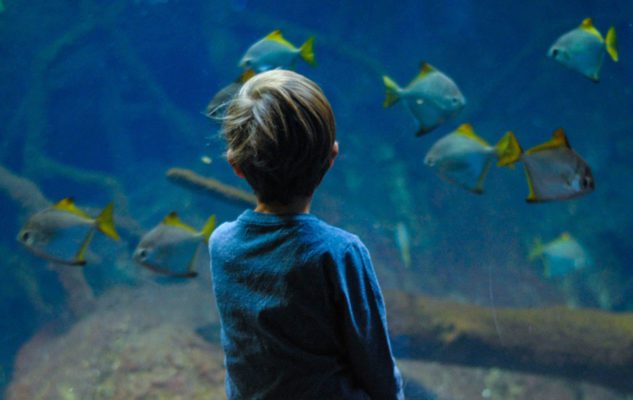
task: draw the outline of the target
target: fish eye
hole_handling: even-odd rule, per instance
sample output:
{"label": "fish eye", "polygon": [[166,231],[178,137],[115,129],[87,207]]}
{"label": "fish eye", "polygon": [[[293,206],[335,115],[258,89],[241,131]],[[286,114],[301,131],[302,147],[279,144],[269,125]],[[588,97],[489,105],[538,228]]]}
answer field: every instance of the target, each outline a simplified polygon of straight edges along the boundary
{"label": "fish eye", "polygon": [[148,250],[144,248],[139,250],[135,254],[138,259],[144,260],[147,258],[148,254]]}
{"label": "fish eye", "polygon": [[555,59],[558,56],[559,52],[559,50],[557,49],[553,49],[552,51],[552,55]]}
{"label": "fish eye", "polygon": [[26,243],[28,243],[31,238],[31,235],[29,231],[26,231],[22,233],[20,237],[20,240]]}

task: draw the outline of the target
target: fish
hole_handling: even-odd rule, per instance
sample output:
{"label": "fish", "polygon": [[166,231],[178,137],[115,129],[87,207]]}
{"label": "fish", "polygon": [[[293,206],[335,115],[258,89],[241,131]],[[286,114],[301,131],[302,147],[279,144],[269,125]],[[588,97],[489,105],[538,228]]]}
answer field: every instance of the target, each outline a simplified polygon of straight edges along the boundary
{"label": "fish", "polygon": [[401,258],[406,269],[410,268],[411,264],[410,239],[408,230],[406,226],[403,222],[398,222],[396,226],[396,243],[400,252]]}
{"label": "fish", "polygon": [[583,246],[566,231],[549,243],[543,244],[537,239],[535,245],[531,250],[528,257],[530,261],[539,258],[543,259],[544,265],[544,275],[548,278],[556,278],[563,277],[576,271],[581,270],[590,266],[591,262],[590,256]]}
{"label": "fish", "polygon": [[[17,235],[16,239],[35,255],[39,257],[55,263],[72,266],[82,266],[86,265],[85,254],[96,230],[115,240],[120,238],[115,228],[113,218],[113,204],[109,203],[95,219],[75,205],[73,198],[67,197],[47,208],[32,215],[26,222]],[[47,246],[54,242],[64,242],[66,237],[71,236],[76,233],[82,234],[83,238],[78,250],[72,259],[61,258],[51,253]]]}
{"label": "fish", "polygon": [[209,118],[215,120],[221,120],[223,117],[228,106],[233,98],[239,91],[245,82],[255,75],[254,70],[249,68],[242,73],[236,80],[219,90],[213,97],[206,107],[205,115]]}
{"label": "fish", "polygon": [[293,69],[298,59],[302,59],[312,66],[316,65],[313,47],[314,37],[311,35],[301,47],[296,47],[285,39],[282,34],[281,30],[275,30],[249,47],[239,62],[239,67],[245,70],[252,69],[255,73],[259,73],[273,69],[279,68],[286,69]]}
{"label": "fish", "polygon": [[548,56],[554,59],[567,67],[580,73],[595,82],[599,82],[599,75],[605,53],[607,53],[615,63],[619,60],[617,39],[615,29],[612,25],[604,39],[601,34],[593,25],[591,18],[587,18],[582,21],[580,26],[560,36],[550,48],[548,52]]}
{"label": "fish", "polygon": [[[133,254],[133,259],[142,266],[156,273],[168,276],[192,278],[197,276],[196,266],[199,258],[206,249],[206,245],[216,223],[216,217],[212,214],[200,232],[181,221],[177,213],[172,210],[161,222],[142,237]],[[174,268],[174,264],[178,262],[183,257],[189,257],[189,262],[185,270]]]}
{"label": "fish", "polygon": [[382,79],[386,89],[386,95],[383,105],[386,109],[402,99],[419,123],[419,128],[415,136],[421,136],[430,132],[445,122],[457,116],[466,104],[466,100],[455,82],[442,72],[427,63],[422,63],[419,74],[406,87],[402,88],[386,74]]}
{"label": "fish", "polygon": [[483,139],[477,135],[470,124],[466,123],[461,125],[454,131],[436,141],[429,150],[424,159],[424,163],[428,166],[436,169],[440,176],[457,185],[476,194],[481,194],[484,190],[484,181],[495,160],[498,166],[510,165],[518,160],[521,155],[521,148],[513,132],[509,131],[503,136],[495,146],[491,146]]}
{"label": "fish", "polygon": [[524,166],[529,192],[526,201],[530,203],[572,199],[586,194],[594,190],[595,183],[590,166],[571,147],[563,129],[559,128],[554,133],[550,140],[521,154],[520,159]]}

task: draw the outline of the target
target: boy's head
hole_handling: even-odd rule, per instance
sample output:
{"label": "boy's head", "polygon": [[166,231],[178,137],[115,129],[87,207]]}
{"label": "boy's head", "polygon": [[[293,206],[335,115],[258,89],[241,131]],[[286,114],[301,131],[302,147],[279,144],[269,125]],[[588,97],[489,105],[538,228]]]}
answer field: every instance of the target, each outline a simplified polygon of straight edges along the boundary
{"label": "boy's head", "polygon": [[288,70],[273,70],[256,75],[247,81],[235,96],[228,108],[223,123],[223,132],[228,144],[227,158],[238,174],[244,176],[261,202],[288,204],[298,199],[310,197],[331,165],[338,150],[335,138],[335,119],[329,103],[319,87],[304,76]]}

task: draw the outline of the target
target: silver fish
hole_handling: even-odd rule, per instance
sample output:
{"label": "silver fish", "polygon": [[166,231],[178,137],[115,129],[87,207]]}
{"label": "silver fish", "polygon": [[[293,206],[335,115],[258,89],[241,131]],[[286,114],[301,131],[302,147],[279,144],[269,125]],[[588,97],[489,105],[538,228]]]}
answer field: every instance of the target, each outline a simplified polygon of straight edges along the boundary
{"label": "silver fish", "polygon": [[301,47],[297,48],[283,37],[280,30],[275,30],[262,39],[253,44],[246,52],[239,62],[239,66],[244,69],[251,69],[258,73],[278,68],[293,68],[297,60],[301,58],[311,65],[315,65],[313,46],[313,37],[308,38],[306,42]]}
{"label": "silver fish", "polygon": [[591,265],[591,260],[587,252],[583,246],[568,233],[563,233],[557,239],[545,244],[541,244],[539,240],[529,254],[529,259],[542,258],[545,266],[545,277],[552,278],[563,277],[575,271],[584,269]]}
{"label": "silver fish", "polygon": [[466,100],[458,87],[452,79],[427,63],[423,63],[417,76],[409,85],[404,88],[399,87],[397,83],[387,76],[383,76],[383,81],[386,88],[386,97],[383,106],[388,107],[402,99],[419,123],[419,128],[416,135],[421,136],[431,131],[443,123],[457,116],[466,104]]}
{"label": "silver fish", "polygon": [[499,166],[511,164],[517,160],[521,154],[520,147],[513,133],[509,132],[493,147],[475,133],[470,124],[463,124],[454,131],[435,142],[426,155],[424,160],[425,164],[437,170],[440,175],[449,181],[472,192],[479,194],[483,193],[485,179],[495,160]]}
{"label": "silver fish", "polygon": [[[96,229],[116,241],[120,238],[114,226],[113,217],[113,204],[108,204],[97,217],[93,218],[76,206],[72,198],[65,198],[55,204],[31,216],[19,232],[16,239],[30,251],[37,256],[59,264],[80,266],[86,264],[85,253]],[[80,234],[83,238],[78,250],[72,259],[61,258],[53,253],[50,245],[54,243],[63,245],[69,238]]]}
{"label": "silver fish", "polygon": [[[215,216],[211,216],[201,231],[197,231],[190,226],[183,223],[175,212],[171,212],[155,227],[143,236],[133,254],[133,259],[141,265],[154,272],[164,275],[175,277],[194,277],[198,275],[195,269],[198,259],[206,249],[206,244],[215,226]],[[179,262],[184,257],[188,258],[189,262],[185,270],[179,269],[174,264]]]}
{"label": "silver fish", "polygon": [[590,167],[570,146],[563,129],[559,129],[554,132],[552,139],[525,152],[520,158],[523,163],[528,182],[529,192],[526,202],[539,202],[570,199],[586,194],[594,190],[595,182]]}
{"label": "silver fish", "polygon": [[586,18],[579,27],[562,35],[550,48],[548,52],[549,56],[567,67],[580,73],[595,82],[599,82],[599,74],[603,62],[605,51],[609,54],[614,61],[618,61],[617,39],[614,27],[610,27],[605,40],[598,30],[593,26],[591,18]]}

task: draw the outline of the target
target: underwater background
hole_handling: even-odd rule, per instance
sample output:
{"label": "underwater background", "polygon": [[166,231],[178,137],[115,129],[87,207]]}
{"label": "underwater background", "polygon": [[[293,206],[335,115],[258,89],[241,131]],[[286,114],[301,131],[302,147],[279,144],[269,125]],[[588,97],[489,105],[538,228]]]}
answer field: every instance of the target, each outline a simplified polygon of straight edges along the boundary
{"label": "underwater background", "polygon": [[[198,230],[213,213],[219,223],[236,218],[247,205],[165,176],[175,166],[247,191],[224,160],[218,123],[203,115],[212,96],[241,75],[237,63],[249,46],[277,28],[297,47],[313,35],[316,67],[299,60],[295,69],[322,86],[334,109],[341,154],[316,193],[312,212],[324,220],[359,235],[370,251],[385,296],[394,349],[405,378],[407,398],[458,399],[624,399],[633,396],[633,62],[633,3],[627,0],[495,1],[334,1],[60,0],[46,1],[0,0],[0,271],[0,393],[6,399],[167,398],[224,398],[221,348],[207,260],[200,256],[196,279],[162,277],[135,263],[131,256],[141,237],[172,211]],[[544,142],[562,126],[572,147],[591,165],[596,190],[576,199],[527,204],[528,186],[523,168],[492,168],[479,195],[444,180],[423,162],[432,143],[467,121],[490,144],[511,129],[525,150]],[[119,241],[97,234],[90,245],[85,267],[58,266],[30,253],[15,238],[31,215],[68,196],[92,217],[112,201]],[[423,60],[452,77],[468,101],[459,115],[419,138],[416,120],[401,103],[385,109],[384,74],[404,85],[416,76]],[[617,64],[605,56],[598,84],[546,56],[551,43],[589,16],[603,36],[611,25],[617,31],[620,58]],[[582,268],[562,267],[551,273],[552,260],[533,256],[538,243],[553,243],[566,232],[582,246],[586,259]]]}

